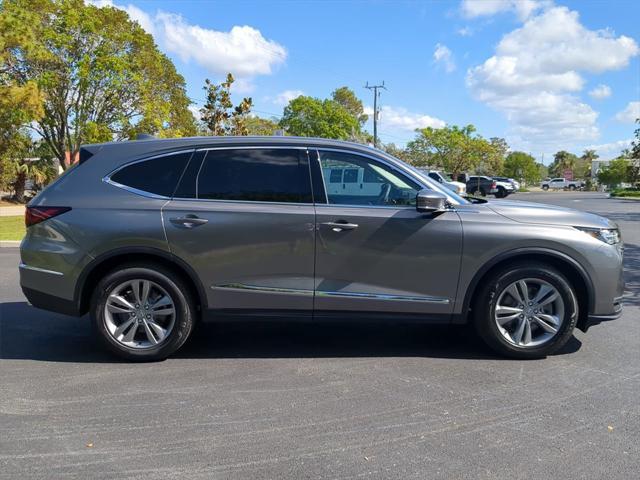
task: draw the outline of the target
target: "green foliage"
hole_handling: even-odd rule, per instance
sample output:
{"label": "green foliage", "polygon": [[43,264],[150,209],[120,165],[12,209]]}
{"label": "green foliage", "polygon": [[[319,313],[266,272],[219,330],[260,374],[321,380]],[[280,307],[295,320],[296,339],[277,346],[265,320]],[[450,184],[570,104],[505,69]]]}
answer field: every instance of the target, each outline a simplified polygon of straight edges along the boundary
{"label": "green foliage", "polygon": [[228,73],[225,81],[219,84],[214,84],[208,79],[205,80],[206,102],[204,106],[200,109],[201,119],[207,129],[207,133],[217,136],[232,135],[249,135],[248,131],[247,122],[249,114],[253,105],[250,97],[243,98],[241,102],[234,107],[231,98],[231,87],[234,82],[234,78],[232,74]]}
{"label": "green foliage", "polygon": [[[554,156],[554,160],[549,167],[549,174],[556,177],[562,177],[565,169],[570,169],[575,172],[576,167],[578,164],[578,158],[576,155],[566,151],[558,151]],[[578,175],[575,175],[575,178],[578,178]]]}
{"label": "green foliage", "polygon": [[269,136],[273,135],[275,131],[279,129],[279,126],[277,122],[271,119],[267,119],[259,117],[254,117],[250,116],[245,119],[245,125],[247,129],[248,135],[257,136]]}
{"label": "green foliage", "polygon": [[502,169],[503,155],[508,148],[503,139],[494,139],[488,141],[475,133],[476,129],[472,124],[464,127],[449,126],[439,129],[429,127],[417,130],[417,137],[407,144],[407,153],[416,165],[429,165],[453,173],[454,177],[461,172],[474,170],[479,173],[485,173],[489,174],[498,172]]}
{"label": "green foliage", "polygon": [[628,161],[622,158],[618,158],[611,161],[598,175],[598,181],[603,184],[607,185],[609,187],[614,187],[627,180],[628,168]]}
{"label": "green foliage", "polygon": [[[30,96],[34,102],[37,96],[42,112],[34,111],[27,115],[37,120],[37,130],[64,168],[65,151],[75,155],[81,144],[90,141],[118,138],[131,138],[140,132],[173,136],[195,134],[195,123],[188,109],[190,102],[186,96],[184,80],[167,57],[159,51],[152,38],[122,10],[110,7],[99,8],[79,0],[4,0],[0,12],[0,49],[7,44],[14,45],[5,54],[2,73],[3,83],[25,89],[30,85],[37,85],[37,94],[31,91]],[[20,24],[21,32],[17,38],[12,28]]]}
{"label": "green foliage", "polygon": [[349,113],[357,119],[361,127],[365,124],[369,117],[364,112],[363,102],[358,98],[352,90],[345,86],[343,86],[333,91],[331,96],[332,100],[344,107]]}
{"label": "green foliage", "polygon": [[299,96],[288,103],[284,110],[280,125],[290,135],[308,137],[314,137],[349,140],[357,140],[362,134],[359,120],[342,105],[335,100],[327,99],[323,100],[307,96]]}
{"label": "green foliage", "polygon": [[541,176],[539,165],[532,156],[524,152],[519,151],[515,151],[508,154],[505,160],[503,170],[503,175],[507,177],[520,180],[523,179],[528,184],[535,183],[540,180]]}

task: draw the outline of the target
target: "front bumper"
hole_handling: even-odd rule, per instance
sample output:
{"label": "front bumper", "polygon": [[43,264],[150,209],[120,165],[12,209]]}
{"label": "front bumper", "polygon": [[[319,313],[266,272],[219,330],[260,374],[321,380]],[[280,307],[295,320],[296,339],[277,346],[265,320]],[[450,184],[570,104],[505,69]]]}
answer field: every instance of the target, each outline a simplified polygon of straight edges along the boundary
{"label": "front bumper", "polygon": [[592,326],[597,325],[601,323],[610,321],[618,319],[622,314],[622,297],[614,299],[614,303],[612,308],[612,312],[608,314],[589,314],[585,322],[578,326],[582,331],[586,332]]}

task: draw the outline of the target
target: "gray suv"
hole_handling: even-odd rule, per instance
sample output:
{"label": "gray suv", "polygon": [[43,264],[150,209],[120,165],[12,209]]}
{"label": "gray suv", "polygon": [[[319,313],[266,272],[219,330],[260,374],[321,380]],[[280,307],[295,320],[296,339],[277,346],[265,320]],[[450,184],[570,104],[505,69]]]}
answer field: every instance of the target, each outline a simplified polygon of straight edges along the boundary
{"label": "gray suv", "polygon": [[571,337],[574,326],[586,331],[591,324],[620,316],[622,289],[622,245],[616,224],[596,215],[544,205],[462,198],[396,158],[362,145],[319,139],[283,137],[204,137],[95,144],[81,148],[79,164],[40,193],[26,208],[27,233],[21,245],[20,277],[24,295],[37,308],[79,316],[88,312],[101,341],[116,354],[132,360],[165,359],[183,345],[199,321],[247,318],[343,319],[380,317],[446,324],[472,323],[483,340],[499,353],[515,358],[537,358],[557,350]]}

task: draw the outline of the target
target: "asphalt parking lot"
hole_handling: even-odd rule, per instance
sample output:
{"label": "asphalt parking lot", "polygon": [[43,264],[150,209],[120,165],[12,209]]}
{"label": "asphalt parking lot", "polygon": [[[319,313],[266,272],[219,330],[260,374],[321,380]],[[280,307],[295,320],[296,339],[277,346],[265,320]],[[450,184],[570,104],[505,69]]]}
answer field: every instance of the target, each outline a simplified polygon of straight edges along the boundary
{"label": "asphalt parking lot", "polygon": [[608,199],[601,193],[518,193],[509,199],[552,203],[598,213],[619,222],[625,242],[626,306],[621,319],[591,328],[587,335],[579,332],[560,353],[540,361],[512,361],[494,357],[467,329],[386,324],[316,325],[277,324],[205,325],[177,356],[161,363],[131,364],[119,362],[102,351],[93,338],[87,321],[40,311],[29,306],[20,292],[17,273],[18,249],[0,248],[0,478],[88,478],[151,479],[272,478],[517,479],[590,478],[637,479],[640,463],[640,202]]}

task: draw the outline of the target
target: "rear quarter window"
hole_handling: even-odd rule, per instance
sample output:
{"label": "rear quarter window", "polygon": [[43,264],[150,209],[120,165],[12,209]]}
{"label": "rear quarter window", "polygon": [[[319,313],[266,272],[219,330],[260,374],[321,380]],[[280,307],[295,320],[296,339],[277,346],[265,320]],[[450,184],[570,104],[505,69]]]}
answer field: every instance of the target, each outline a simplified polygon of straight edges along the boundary
{"label": "rear quarter window", "polygon": [[171,197],[186,166],[193,152],[187,152],[175,153],[137,162],[126,166],[119,170],[110,177],[111,182],[143,192],[166,197]]}

